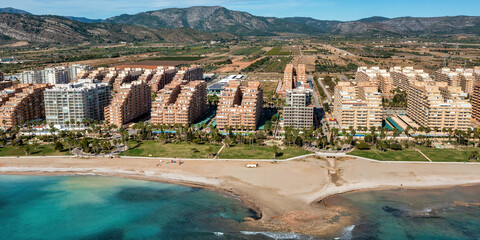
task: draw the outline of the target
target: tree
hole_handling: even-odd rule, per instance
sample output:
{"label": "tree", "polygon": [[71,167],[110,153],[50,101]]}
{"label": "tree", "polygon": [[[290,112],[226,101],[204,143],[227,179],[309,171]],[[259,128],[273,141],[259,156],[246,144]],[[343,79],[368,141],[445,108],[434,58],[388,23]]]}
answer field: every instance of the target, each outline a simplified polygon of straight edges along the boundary
{"label": "tree", "polygon": [[393,150],[401,150],[403,149],[402,145],[396,142],[390,144],[390,148]]}
{"label": "tree", "polygon": [[361,141],[356,145],[357,149],[362,150],[368,150],[370,149],[370,145],[368,144],[364,141]]}
{"label": "tree", "polygon": [[54,145],[54,149],[58,151],[64,150],[63,149],[63,145],[60,141],[56,141]]}
{"label": "tree", "polygon": [[475,151],[470,152],[469,156],[469,160],[471,160],[478,161],[479,157],[479,152],[477,150],[473,150]]}

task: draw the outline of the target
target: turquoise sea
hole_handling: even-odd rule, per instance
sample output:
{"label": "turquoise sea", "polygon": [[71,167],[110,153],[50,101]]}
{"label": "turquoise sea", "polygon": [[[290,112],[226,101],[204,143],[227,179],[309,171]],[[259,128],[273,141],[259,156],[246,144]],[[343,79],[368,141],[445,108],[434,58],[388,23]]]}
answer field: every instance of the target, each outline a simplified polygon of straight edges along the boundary
{"label": "turquoise sea", "polygon": [[[250,231],[242,224],[245,217],[256,218],[256,214],[242,204],[239,200],[206,190],[157,182],[98,176],[16,176],[0,175],[0,239],[77,239],[81,240],[92,239],[318,239],[300,234]],[[351,210],[346,214],[354,217],[354,225],[348,226],[335,239],[480,239],[480,186],[472,186],[433,190],[404,190],[370,191],[345,194],[328,198],[328,204],[341,205]]]}
{"label": "turquoise sea", "polygon": [[91,176],[0,176],[0,239],[164,239],[216,239],[227,238],[234,239],[245,236],[240,231],[239,226],[245,217],[256,217],[255,213],[248,209],[239,201],[207,190],[162,183],[111,177]]}
{"label": "turquoise sea", "polygon": [[345,194],[329,198],[328,202],[334,205],[336,204],[350,207],[350,213],[355,219],[355,224],[345,228],[340,239],[387,239],[410,240],[414,239],[457,240],[461,239],[474,240],[480,240],[480,186],[461,186],[443,189],[413,190],[402,190],[368,191]]}

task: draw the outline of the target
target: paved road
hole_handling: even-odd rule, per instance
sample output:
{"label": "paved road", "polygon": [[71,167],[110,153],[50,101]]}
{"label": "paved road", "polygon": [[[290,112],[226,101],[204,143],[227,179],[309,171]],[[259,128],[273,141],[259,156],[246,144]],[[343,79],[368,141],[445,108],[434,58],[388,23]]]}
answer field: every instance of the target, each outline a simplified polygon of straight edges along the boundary
{"label": "paved road", "polygon": [[320,108],[322,107],[321,102],[319,99],[319,95],[317,89],[315,81],[313,81],[313,76],[311,75],[307,75],[307,81],[311,81],[314,87],[314,89],[312,90],[314,90],[316,94],[313,94],[314,98],[314,100],[316,108]]}
{"label": "paved road", "polygon": [[337,52],[342,53],[348,56],[352,56],[355,57],[356,55],[352,53],[342,49],[334,47],[330,45],[324,45],[328,48],[329,47],[336,50]]}
{"label": "paved road", "polygon": [[323,78],[320,78],[319,81],[318,81],[323,90],[327,97],[329,103],[330,103],[334,102],[332,100],[332,98],[330,94],[327,90],[322,81]]}
{"label": "paved road", "polygon": [[339,75],[340,80],[343,81],[349,81],[349,80],[345,75],[341,74],[342,75]]}

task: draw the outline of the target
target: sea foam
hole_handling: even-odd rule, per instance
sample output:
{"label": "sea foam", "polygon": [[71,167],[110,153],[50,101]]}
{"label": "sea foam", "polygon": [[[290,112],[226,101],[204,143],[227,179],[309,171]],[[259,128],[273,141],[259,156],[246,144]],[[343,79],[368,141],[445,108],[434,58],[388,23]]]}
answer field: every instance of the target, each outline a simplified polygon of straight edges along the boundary
{"label": "sea foam", "polygon": [[[263,235],[270,238],[277,240],[292,239],[297,239],[302,240],[300,239],[305,239],[303,235],[295,233],[274,232],[257,232],[245,231],[241,231],[242,234],[247,235],[259,235],[257,234]],[[313,239],[311,238],[306,238],[309,239]]]}

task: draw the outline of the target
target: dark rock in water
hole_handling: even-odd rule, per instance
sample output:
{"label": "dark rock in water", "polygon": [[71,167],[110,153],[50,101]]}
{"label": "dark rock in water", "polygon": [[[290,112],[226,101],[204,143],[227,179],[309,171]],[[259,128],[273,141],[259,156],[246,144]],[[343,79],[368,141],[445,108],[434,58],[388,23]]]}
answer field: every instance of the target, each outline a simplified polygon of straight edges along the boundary
{"label": "dark rock in water", "polygon": [[124,234],[122,229],[112,228],[96,234],[82,238],[84,240],[110,240],[123,239]]}
{"label": "dark rock in water", "polygon": [[122,199],[122,200],[134,202],[143,201],[149,201],[167,199],[173,197],[177,193],[174,191],[166,189],[162,190],[155,189],[142,187],[130,187],[122,190],[117,194],[118,198]]}
{"label": "dark rock in water", "polygon": [[406,213],[406,211],[396,208],[395,208],[388,206],[383,206],[382,209],[383,210],[388,213],[390,213],[394,216],[397,217],[401,217],[405,215]]}

